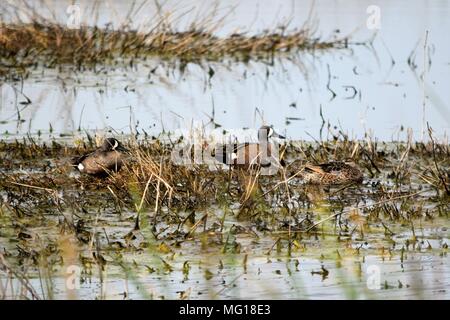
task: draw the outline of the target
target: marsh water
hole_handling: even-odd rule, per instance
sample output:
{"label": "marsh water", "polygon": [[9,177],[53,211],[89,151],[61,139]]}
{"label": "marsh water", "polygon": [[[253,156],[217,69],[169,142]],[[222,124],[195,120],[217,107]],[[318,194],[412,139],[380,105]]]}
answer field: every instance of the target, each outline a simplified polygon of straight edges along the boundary
{"label": "marsh water", "polygon": [[[10,141],[29,134],[38,141],[61,141],[69,143],[86,132],[109,132],[117,135],[144,132],[156,136],[162,132],[189,129],[197,122],[209,128],[238,129],[259,127],[263,121],[272,124],[291,140],[331,139],[333,132],[341,131],[352,139],[364,139],[368,136],[379,141],[407,141],[407,129],[411,128],[414,140],[427,139],[426,125],[427,121],[439,140],[445,141],[450,125],[450,93],[448,89],[450,74],[450,46],[448,40],[450,3],[446,1],[378,1],[381,15],[379,29],[369,29],[366,24],[371,1],[254,1],[229,2],[218,9],[219,14],[229,12],[217,34],[222,36],[240,30],[256,33],[275,27],[277,22],[291,20],[288,28],[300,28],[311,14],[315,18],[318,36],[328,40],[352,34],[348,48],[276,56],[272,63],[261,61],[237,62],[232,59],[216,62],[189,63],[181,69],[179,62],[153,58],[145,61],[135,60],[131,66],[100,66],[80,72],[66,66],[50,69],[37,68],[23,81],[0,82],[0,139]],[[76,267],[82,262],[81,283],[77,278],[75,290],[68,289],[71,273],[65,272],[62,261],[54,261],[55,266],[23,270],[40,296],[49,298],[164,299],[240,298],[259,299],[322,299],[407,298],[450,299],[450,262],[447,252],[450,226],[447,205],[441,205],[443,212],[435,219],[419,218],[412,228],[408,223],[391,221],[384,227],[378,224],[365,234],[337,232],[332,223],[321,233],[306,236],[297,243],[287,245],[286,231],[272,232],[257,229],[250,221],[239,220],[227,213],[223,230],[219,231],[213,227],[225,214],[219,206],[196,212],[196,222],[208,213],[207,227],[194,238],[179,242],[170,238],[155,239],[153,233],[141,227],[146,246],[114,252],[135,224],[135,213],[88,208],[88,217],[106,262],[102,271],[92,259],[92,243],[82,248],[60,234],[60,216],[42,213],[36,217],[17,222],[27,228],[26,239],[14,239],[16,225],[3,213],[0,217],[0,248],[12,253],[26,241],[29,252],[63,244],[69,246],[65,259],[74,259]],[[108,1],[98,6],[98,16],[91,15],[89,1],[80,1],[83,23],[102,26],[109,22],[120,23],[128,11],[125,1]],[[353,208],[362,202],[376,202],[369,197],[373,183],[392,185],[382,178],[365,180],[363,186],[349,189],[335,197],[345,200],[345,209]],[[164,7],[180,13],[194,7],[193,11],[177,20],[181,31],[194,19],[211,13],[207,4],[194,1],[183,1],[180,5],[170,1]],[[306,191],[312,200],[310,211],[318,221],[334,213],[332,203],[337,199],[321,190]],[[16,278],[7,281],[9,276],[0,279],[6,298],[16,298],[24,284]],[[3,174],[41,174],[42,162],[33,167],[21,162],[14,171],[0,167]],[[136,27],[157,11],[153,2],[145,4],[130,24]],[[49,5],[62,23],[67,19],[66,10],[71,1],[49,1]],[[416,201],[424,208],[436,209],[434,190],[424,193]],[[413,192],[430,188],[422,181],[414,181]],[[39,160],[56,167],[55,159],[43,158]],[[161,235],[172,230],[173,226],[160,226]],[[324,120],[332,125],[321,137]],[[352,222],[358,227],[358,214]],[[104,193],[92,193],[93,198]]]}
{"label": "marsh water", "polygon": [[[439,136],[443,138],[450,125],[448,78],[450,74],[450,48],[447,39],[450,23],[448,19],[450,4],[445,1],[437,2],[417,1],[412,5],[407,1],[379,1],[380,17],[379,29],[367,29],[369,1],[318,1],[313,3],[308,1],[240,1],[220,6],[216,11],[217,18],[227,16],[216,33],[223,36],[235,31],[261,32],[289,20],[288,29],[301,28],[310,15],[318,37],[327,40],[351,35],[351,42],[365,42],[371,45],[352,45],[345,50],[306,52],[291,56],[275,58],[273,63],[253,61],[242,63],[232,61],[189,63],[181,70],[179,63],[159,60],[135,61],[132,67],[99,67],[92,71],[72,72],[62,65],[61,70],[36,70],[22,83],[1,83],[0,132],[4,138],[31,133],[73,134],[75,130],[101,130],[108,127],[127,134],[135,126],[157,136],[161,131],[191,128],[193,122],[207,124],[213,116],[216,123],[226,129],[258,128],[263,120],[282,130],[292,139],[318,139],[322,123],[321,110],[324,119],[353,138],[363,138],[366,133],[382,141],[403,140],[407,137],[401,129],[412,128],[417,141],[423,138],[427,120]],[[90,14],[92,7],[88,1],[80,1],[81,19],[84,24],[103,26],[109,22],[121,24],[129,11],[130,5],[122,1],[109,1],[99,5],[97,15]],[[177,5],[169,1],[164,8],[175,13],[175,17],[189,11],[174,23],[182,30],[197,17],[210,14],[214,6],[186,0]],[[157,12],[153,3],[146,3],[129,22],[137,28]],[[66,5],[64,1],[50,1],[49,5],[61,23],[67,23]],[[48,16],[48,9],[37,6],[39,12]],[[21,91],[32,101],[30,105],[19,104],[27,100]]]}
{"label": "marsh water", "polygon": [[[341,190],[293,184],[291,205],[303,206],[305,213],[286,215],[274,205],[272,225],[267,225],[236,217],[237,203],[226,210],[219,206],[195,211],[195,221],[202,223],[190,237],[185,236],[193,227],[189,225],[151,223],[155,216],[152,208],[141,212],[140,231],[135,232],[136,212],[116,209],[109,191],[83,190],[87,181],[76,187],[61,187],[58,193],[65,202],[78,201],[83,209],[73,214],[74,208],[68,208],[61,212],[47,208],[45,197],[36,205],[36,194],[22,206],[24,215],[18,219],[7,208],[15,207],[12,199],[2,211],[0,241],[2,251],[10,266],[16,266],[19,276],[6,272],[1,279],[3,298],[31,298],[24,288],[23,280],[24,274],[39,297],[51,299],[314,299],[448,299],[450,279],[448,249],[449,238],[448,203],[438,201],[434,191],[425,184],[413,183],[404,194],[422,192],[407,202],[392,202],[401,212],[397,219],[390,218],[390,208],[381,220],[371,217],[371,210],[376,207],[376,192],[373,184],[378,179],[366,179],[362,185]],[[303,234],[301,227],[306,220],[320,221],[337,212],[342,212],[338,222],[332,219],[322,225],[317,232]],[[78,220],[76,235],[63,232],[65,219]],[[2,193],[5,203],[15,192],[10,189]],[[183,221],[192,212],[177,212]],[[390,189],[389,183],[378,182],[382,188]],[[300,200],[303,193],[308,195],[308,201]],[[163,215],[170,215],[170,211],[163,210]],[[36,180],[43,174],[35,173]]]}

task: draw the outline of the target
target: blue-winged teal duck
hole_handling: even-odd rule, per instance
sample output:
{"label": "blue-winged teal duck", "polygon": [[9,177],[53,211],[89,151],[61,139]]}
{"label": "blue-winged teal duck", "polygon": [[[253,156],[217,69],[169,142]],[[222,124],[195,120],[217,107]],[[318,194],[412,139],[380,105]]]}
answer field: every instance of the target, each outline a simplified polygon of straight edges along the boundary
{"label": "blue-winged teal duck", "polygon": [[93,152],[84,155],[80,157],[74,158],[72,164],[82,173],[99,176],[108,174],[108,172],[115,172],[119,171],[123,164],[124,158],[124,152],[129,151],[122,146],[118,140],[114,138],[106,138],[101,147]]}
{"label": "blue-winged teal duck", "polygon": [[305,165],[304,171],[302,172],[302,176],[303,180],[307,183],[318,184],[336,184],[357,183],[361,183],[363,180],[363,175],[359,168],[357,168],[355,164],[351,163],[339,162],[332,162],[316,165],[311,165],[309,164]]}
{"label": "blue-winged teal duck", "polygon": [[270,138],[274,138],[285,139],[285,137],[275,132],[271,126],[263,125],[258,131],[258,143],[248,143],[221,145],[216,148],[214,157],[218,161],[222,163],[241,168],[247,168],[254,166],[268,167],[275,163],[278,165],[282,164],[282,160],[278,161],[280,155],[272,155],[273,151],[278,151],[278,148],[273,148],[273,143],[268,142]]}

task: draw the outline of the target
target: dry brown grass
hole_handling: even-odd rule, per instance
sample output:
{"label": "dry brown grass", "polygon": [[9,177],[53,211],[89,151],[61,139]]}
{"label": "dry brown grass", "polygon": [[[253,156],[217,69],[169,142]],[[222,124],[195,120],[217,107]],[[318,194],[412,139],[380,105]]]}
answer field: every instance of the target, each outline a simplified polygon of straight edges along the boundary
{"label": "dry brown grass", "polygon": [[[117,252],[142,249],[149,245],[149,241],[142,238],[141,232],[151,232],[157,241],[172,241],[173,245],[192,239],[200,239],[205,233],[212,234],[224,252],[240,252],[240,245],[230,240],[224,227],[226,221],[238,219],[240,225],[233,225],[228,232],[241,232],[243,226],[249,226],[248,233],[268,234],[277,238],[271,250],[288,241],[289,246],[301,243],[302,239],[333,234],[356,236],[363,241],[372,241],[370,237],[365,238],[364,234],[372,232],[370,228],[385,227],[388,237],[395,225],[410,226],[413,233],[418,224],[435,219],[448,219],[450,196],[446,192],[450,182],[450,148],[448,143],[439,143],[434,140],[427,143],[378,143],[369,139],[365,141],[352,141],[342,138],[318,143],[297,142],[286,145],[287,167],[274,176],[262,176],[259,171],[211,169],[203,165],[182,166],[173,164],[170,158],[171,144],[164,144],[157,140],[124,143],[131,151],[131,159],[121,171],[105,179],[100,179],[87,176],[70,176],[70,169],[64,159],[92,150],[94,146],[88,143],[73,147],[54,143],[43,146],[34,141],[0,142],[0,218],[9,220],[8,237],[20,240],[17,259],[9,256],[10,263],[0,263],[0,271],[14,270],[18,264],[34,266],[46,260],[57,261],[58,254],[49,244],[61,242],[61,237],[44,237],[39,241],[45,246],[35,246],[37,237],[31,230],[37,225],[50,225],[60,235],[69,235],[73,245],[97,254],[88,259],[84,256],[80,259],[87,270],[97,263],[100,271],[104,263],[96,238],[104,232],[97,226],[100,215],[108,215],[101,224],[118,222],[119,226],[127,226],[114,241],[108,238],[103,241],[104,252]],[[362,185],[327,187],[303,185],[296,175],[306,161],[319,162],[350,159],[363,168],[366,179]],[[16,274],[28,296],[35,296],[25,274]],[[62,249],[65,259],[70,260],[73,252]],[[41,165],[50,158],[55,162],[48,166]],[[417,243],[415,236],[406,242]],[[136,235],[137,245],[130,240]],[[0,289],[0,298],[6,294]]]}
{"label": "dry brown grass", "polygon": [[[390,202],[400,198],[408,207],[412,198],[422,197],[431,203],[435,203],[433,211],[440,212],[448,206],[450,179],[450,149],[448,144],[440,144],[433,140],[428,143],[382,143],[371,141],[350,141],[344,137],[339,139],[317,143],[289,143],[286,147],[286,166],[275,175],[265,176],[258,170],[230,170],[223,168],[212,169],[205,165],[176,165],[171,161],[170,154],[173,146],[156,140],[127,143],[131,153],[129,163],[117,174],[113,174],[105,180],[85,176],[68,178],[71,168],[62,159],[91,150],[93,146],[65,147],[56,143],[45,146],[28,142],[0,143],[0,186],[7,200],[3,205],[9,212],[15,212],[17,216],[30,216],[38,212],[54,211],[62,214],[69,208],[75,212],[86,207],[104,206],[120,212],[125,209],[140,213],[147,212],[154,221],[164,221],[168,224],[181,223],[185,217],[178,212],[192,212],[213,207],[238,208],[236,217],[246,219],[274,219],[274,211],[283,215],[301,214],[311,203],[326,197],[338,206],[348,206],[359,197],[370,197],[372,201],[381,203],[379,210],[386,210],[394,217],[398,215],[396,206],[391,206]],[[357,185],[321,188],[318,193],[303,185],[299,174],[307,162],[320,163],[335,160],[351,160],[363,169],[366,182],[361,186]],[[43,159],[54,158],[56,163],[46,167],[42,165]],[[27,174],[17,172],[18,166],[25,172],[36,169],[43,173]],[[413,214],[421,215],[425,211],[419,210]],[[101,198],[97,197],[98,192],[105,192]],[[64,197],[59,196],[64,190]]]}
{"label": "dry brown grass", "polygon": [[0,54],[3,73],[19,68],[25,69],[34,66],[39,62],[43,63],[45,67],[53,67],[64,64],[72,65],[78,68],[100,64],[115,64],[119,63],[132,64],[134,59],[156,56],[165,59],[177,58],[185,62],[196,62],[204,60],[220,60],[226,57],[246,61],[253,59],[270,59],[277,54],[301,50],[317,50],[344,47],[347,45],[347,39],[324,41],[314,36],[313,27],[308,27],[308,23],[300,30],[288,32],[282,27],[258,35],[250,36],[245,33],[234,33],[224,37],[218,37],[213,32],[214,28],[196,23],[187,31],[179,32],[162,18],[160,23],[155,23],[155,27],[146,32],[125,28],[116,31],[111,28],[102,28],[82,26],[77,29],[71,29],[64,25],[37,16],[32,18],[32,22],[18,22],[6,24],[0,24]]}

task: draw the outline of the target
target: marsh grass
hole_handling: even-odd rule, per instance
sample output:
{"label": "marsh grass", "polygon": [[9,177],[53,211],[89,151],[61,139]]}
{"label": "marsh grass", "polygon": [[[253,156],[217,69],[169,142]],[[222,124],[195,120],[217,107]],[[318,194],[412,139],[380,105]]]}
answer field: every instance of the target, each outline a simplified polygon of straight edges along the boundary
{"label": "marsh grass", "polygon": [[[245,170],[229,170],[220,166],[214,169],[204,165],[176,165],[169,159],[173,144],[164,144],[157,139],[152,141],[134,142],[129,145],[132,151],[127,165],[119,174],[111,174],[107,180],[110,188],[108,192],[117,206],[128,205],[127,201],[134,199],[132,210],[139,212],[150,208],[155,216],[164,208],[181,208],[185,210],[209,206],[214,203],[239,203],[243,206],[250,202],[266,201],[278,197],[288,201],[301,180],[298,175],[306,161],[297,159],[299,153],[303,159],[312,159],[316,164],[333,160],[344,161],[353,161],[362,167],[368,180],[373,179],[376,187],[376,179],[382,178],[391,180],[401,196],[404,192],[401,188],[414,186],[423,182],[436,192],[436,196],[444,198],[449,195],[449,160],[450,150],[447,144],[440,144],[432,140],[430,142],[382,143],[370,141],[350,141],[345,138],[315,143],[289,143],[286,147],[286,158],[288,165],[273,176],[261,176],[259,169]],[[57,191],[68,186],[75,188],[80,184],[84,187],[93,190],[106,188],[103,182],[89,177],[83,177],[61,181],[72,170],[68,164],[70,157],[89,151],[93,148],[92,142],[87,141],[76,148],[62,145],[54,141],[49,144],[38,144],[32,139],[10,143],[0,142],[0,151],[2,155],[2,169],[0,182],[5,189],[11,188],[30,194],[42,194],[53,198],[57,204],[59,200]],[[51,172],[47,175],[38,174],[25,176],[19,173],[11,173],[19,164],[24,170],[34,168],[42,172]],[[336,195],[353,186],[349,185],[332,188],[331,195]],[[40,158],[54,158],[42,165]]]}
{"label": "marsh grass", "polygon": [[[71,157],[95,149],[93,139],[88,139],[75,147],[55,142],[41,143],[31,138],[9,142],[0,142],[0,190],[1,218],[11,234],[10,238],[20,242],[19,249],[6,246],[1,270],[21,280],[24,292],[20,297],[52,298],[54,273],[66,265],[61,259],[68,261],[80,260],[83,267],[83,277],[89,278],[95,273],[103,280],[111,265],[119,266],[133,285],[140,286],[140,278],[131,271],[137,268],[167,276],[179,267],[171,261],[183,243],[198,242],[201,247],[207,248],[213,245],[224,255],[231,255],[244,271],[248,266],[243,257],[237,258],[243,248],[238,239],[241,234],[273,237],[273,244],[265,250],[268,257],[275,256],[290,258],[294,252],[304,252],[308,247],[309,239],[324,239],[336,237],[356,244],[351,253],[359,256],[361,250],[358,244],[372,241],[373,237],[381,237],[390,242],[400,226],[411,234],[404,244],[407,251],[422,246],[419,231],[423,222],[449,218],[449,145],[432,140],[428,142],[383,143],[371,140],[351,141],[344,136],[338,136],[334,139],[316,143],[290,142],[284,147],[287,166],[272,176],[261,175],[258,169],[247,171],[201,165],[180,166],[171,162],[170,155],[174,145],[157,139],[139,141],[132,138],[125,144],[131,150],[128,162],[120,172],[103,179],[74,175],[69,164]],[[362,168],[366,178],[363,184],[331,187],[304,185],[298,175],[306,162],[303,158],[318,163],[333,160],[352,160]],[[27,285],[27,273],[12,273],[21,264],[38,271],[37,276],[42,282],[42,293],[34,293]],[[154,256],[150,265],[142,266],[122,257],[124,253],[145,250]],[[35,227],[47,228],[49,233],[56,233],[58,237],[39,236],[39,242],[35,241]],[[103,227],[112,223],[123,226],[114,234],[104,231]],[[73,240],[69,250],[60,242],[63,234]],[[329,259],[339,261],[334,250]],[[101,290],[100,298],[105,297],[106,288]],[[355,297],[355,292],[348,291],[348,297]],[[19,258],[11,253],[19,250]],[[156,292],[143,295],[149,298]],[[383,252],[392,252],[386,247]]]}
{"label": "marsh grass", "polygon": [[[13,21],[0,23],[0,44],[1,70],[3,74],[25,71],[40,64],[52,68],[68,64],[78,69],[91,68],[97,65],[126,65],[133,66],[135,60],[156,57],[164,59],[179,59],[184,66],[187,62],[218,61],[228,58],[244,61],[253,59],[271,62],[275,55],[304,50],[311,51],[347,47],[348,38],[323,40],[315,35],[315,24],[310,18],[301,29],[288,31],[287,25],[280,25],[276,28],[256,35],[249,35],[245,32],[228,34],[227,36],[218,36],[214,33],[220,26],[224,17],[209,17],[202,23],[196,22],[184,31],[177,31],[173,21],[167,21],[168,12],[152,19],[152,27],[144,31],[125,25],[116,29],[109,27],[102,28],[81,25],[77,28],[70,28],[49,18],[44,17],[35,11],[30,11],[25,21],[18,18]],[[19,7],[8,8],[16,17],[20,17]]]}

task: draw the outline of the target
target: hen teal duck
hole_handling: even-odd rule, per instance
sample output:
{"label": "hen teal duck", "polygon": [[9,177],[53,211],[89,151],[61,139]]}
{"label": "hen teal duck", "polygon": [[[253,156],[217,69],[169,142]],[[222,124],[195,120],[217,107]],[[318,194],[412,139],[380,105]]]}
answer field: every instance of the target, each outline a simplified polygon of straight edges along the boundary
{"label": "hen teal duck", "polygon": [[326,184],[330,185],[335,184],[360,183],[363,181],[363,175],[360,169],[356,165],[352,163],[340,162],[330,162],[326,163],[317,165],[306,164],[302,174],[301,173],[304,182],[314,184]]}

